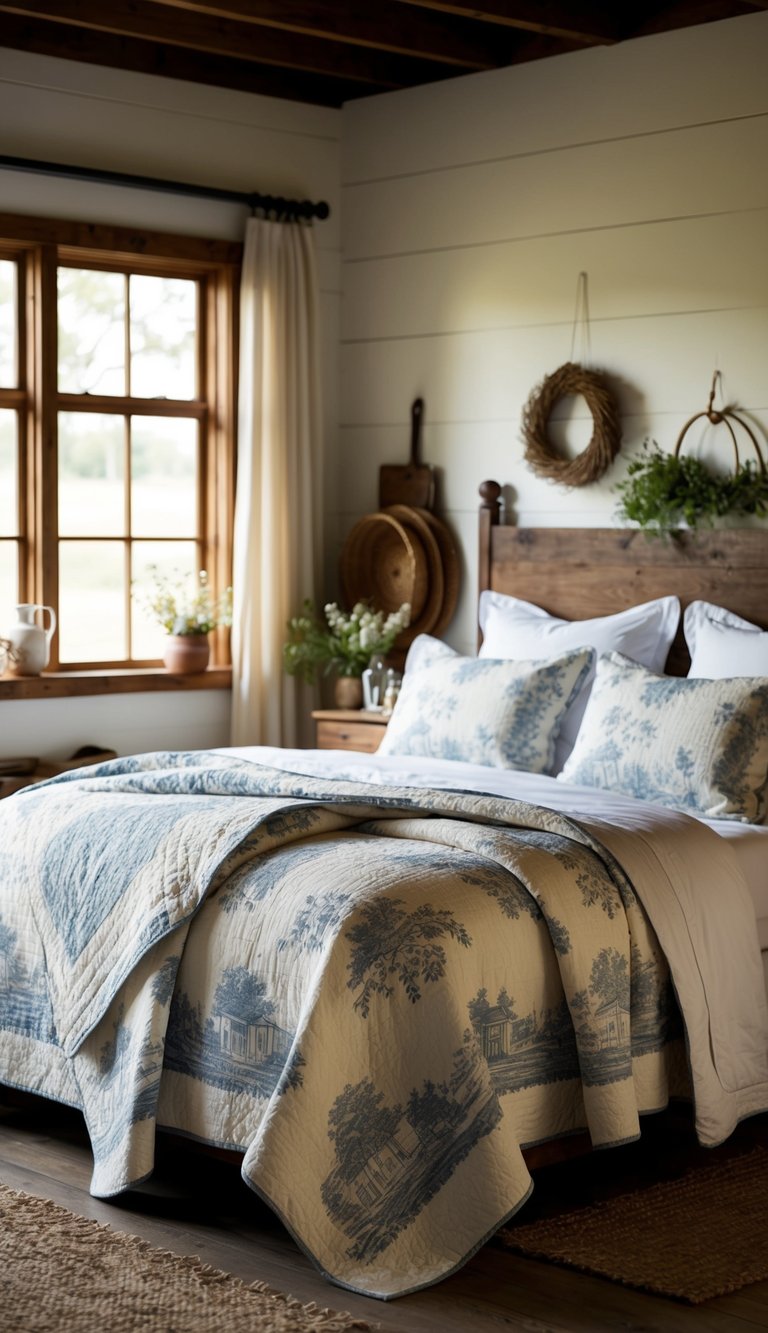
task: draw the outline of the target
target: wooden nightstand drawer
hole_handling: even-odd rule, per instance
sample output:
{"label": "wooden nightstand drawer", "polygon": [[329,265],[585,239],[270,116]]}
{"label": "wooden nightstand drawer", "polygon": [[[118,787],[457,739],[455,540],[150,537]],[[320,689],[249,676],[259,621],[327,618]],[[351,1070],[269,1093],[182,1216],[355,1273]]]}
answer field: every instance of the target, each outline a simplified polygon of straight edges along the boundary
{"label": "wooden nightstand drawer", "polygon": [[360,711],[332,710],[321,710],[312,713],[316,723],[316,749],[342,749],[369,753],[373,753],[378,749],[386,729],[386,720],[378,714],[365,713]]}

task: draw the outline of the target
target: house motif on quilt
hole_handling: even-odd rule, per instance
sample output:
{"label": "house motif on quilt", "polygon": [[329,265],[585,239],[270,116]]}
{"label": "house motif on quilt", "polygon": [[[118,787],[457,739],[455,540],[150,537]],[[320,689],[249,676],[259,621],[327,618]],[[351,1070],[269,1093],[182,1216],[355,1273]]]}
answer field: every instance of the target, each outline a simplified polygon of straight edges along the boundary
{"label": "house motif on quilt", "polygon": [[598,1030],[600,1046],[602,1050],[623,1045],[630,1038],[630,1011],[628,1006],[622,1003],[621,999],[615,996],[599,1006],[594,1016],[594,1020]]}
{"label": "house motif on quilt", "polygon": [[531,1044],[536,1035],[536,1025],[535,1010],[523,1017],[516,1016],[510,1004],[502,1002],[488,1009],[475,1025],[481,1040],[483,1055],[490,1061],[507,1056],[520,1047]]}
{"label": "house motif on quilt", "polygon": [[461,1048],[454,1051],[440,1081],[429,1079],[414,1087],[404,1102],[388,1104],[383,1091],[377,1089],[369,1078],[343,1088],[329,1112],[329,1137],[334,1144],[336,1163],[322,1185],[321,1195],[330,1220],[352,1241],[346,1254],[367,1263],[375,1259],[438,1192],[479,1141],[497,1126],[502,1113],[474,1035],[466,1030]]}
{"label": "house motif on quilt", "polygon": [[223,1013],[213,1018],[214,1028],[219,1027],[220,1053],[239,1064],[257,1066],[273,1057],[285,1054],[291,1046],[292,1035],[267,1018],[260,1018],[250,1023],[231,1014]]}
{"label": "house motif on quilt", "polygon": [[420,1136],[407,1118],[403,1116],[386,1142],[371,1154],[353,1182],[352,1187],[361,1204],[368,1206],[378,1201],[386,1191],[406,1174],[410,1162],[418,1152],[421,1144]]}
{"label": "house motif on quilt", "polygon": [[498,1093],[515,1092],[534,1085],[550,1083],[579,1076],[579,1064],[571,1015],[565,999],[546,1009],[531,1008],[530,1012],[521,1015],[516,1012],[513,1000],[503,986],[497,996],[495,1005],[490,1003],[485,988],[481,989],[468,1004],[469,1017],[482,1055],[487,1063],[493,1086]]}

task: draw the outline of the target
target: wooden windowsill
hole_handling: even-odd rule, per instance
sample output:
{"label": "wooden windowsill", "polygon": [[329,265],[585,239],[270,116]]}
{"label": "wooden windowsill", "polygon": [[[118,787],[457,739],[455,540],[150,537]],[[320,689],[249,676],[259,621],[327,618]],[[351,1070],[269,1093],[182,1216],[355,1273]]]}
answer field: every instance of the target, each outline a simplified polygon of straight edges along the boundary
{"label": "wooden windowsill", "polygon": [[37,677],[16,677],[6,674],[0,678],[0,700],[23,700],[107,695],[131,693],[223,689],[231,689],[231,667],[209,667],[205,672],[185,674],[172,673],[163,668],[98,670],[85,672],[47,672]]}

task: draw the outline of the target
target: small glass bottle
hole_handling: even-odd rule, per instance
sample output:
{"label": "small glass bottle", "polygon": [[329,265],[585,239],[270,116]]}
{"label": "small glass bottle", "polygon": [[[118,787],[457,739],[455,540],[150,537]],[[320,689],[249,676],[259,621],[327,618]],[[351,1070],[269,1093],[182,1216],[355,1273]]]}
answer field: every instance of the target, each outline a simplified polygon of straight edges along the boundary
{"label": "small glass bottle", "polygon": [[387,715],[391,714],[394,709],[400,690],[402,679],[400,674],[390,668],[387,673],[387,679],[383,699],[383,712]]}

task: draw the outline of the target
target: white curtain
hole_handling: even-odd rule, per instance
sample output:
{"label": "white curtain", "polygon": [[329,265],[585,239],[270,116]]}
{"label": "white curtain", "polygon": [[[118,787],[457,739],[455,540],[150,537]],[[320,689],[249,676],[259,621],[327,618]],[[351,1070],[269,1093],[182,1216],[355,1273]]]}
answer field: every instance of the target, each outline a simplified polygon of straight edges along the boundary
{"label": "white curtain", "polygon": [[299,612],[305,597],[317,601],[322,585],[322,424],[319,384],[318,300],[312,229],[305,224],[250,219],[246,230],[241,288],[237,482],[234,531],[232,652],[233,656],[232,743],[294,746],[311,743],[312,690],[284,674],[281,657],[288,619]]}

